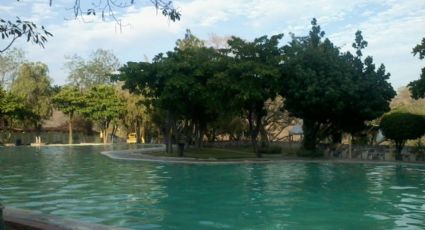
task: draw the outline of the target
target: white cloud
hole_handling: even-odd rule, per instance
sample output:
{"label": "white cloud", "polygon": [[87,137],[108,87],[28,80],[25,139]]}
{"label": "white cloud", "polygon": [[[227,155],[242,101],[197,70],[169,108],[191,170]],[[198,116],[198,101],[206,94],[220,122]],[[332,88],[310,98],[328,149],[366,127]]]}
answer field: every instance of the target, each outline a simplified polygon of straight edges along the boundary
{"label": "white cloud", "polygon": [[423,26],[425,22],[425,3],[420,1],[403,1],[387,5],[387,9],[377,13],[358,24],[353,24],[345,27],[345,30],[332,34],[331,38],[338,44],[347,44],[342,49],[350,49],[354,36],[355,30],[361,29],[365,38],[369,43],[366,53],[373,56],[377,64],[382,63],[386,65],[387,69],[392,75],[390,80],[396,88],[407,84],[411,81],[419,78],[420,69],[425,65],[417,60],[411,53],[413,47],[420,42],[421,38],[425,35],[425,27]]}
{"label": "white cloud", "polygon": [[[303,0],[293,1],[271,0],[208,0],[174,1],[175,5],[181,10],[182,18],[180,22],[171,22],[154,9],[153,5],[135,5],[118,14],[123,22],[122,33],[113,21],[103,22],[99,19],[91,23],[85,23],[73,20],[63,20],[70,12],[65,10],[71,2],[63,0],[55,0],[52,9],[45,0],[36,0],[34,4],[25,0],[20,7],[28,7],[33,17],[42,22],[56,36],[49,39],[45,49],[19,42],[19,46],[25,47],[30,58],[43,61],[51,66],[53,79],[62,84],[66,75],[61,68],[64,61],[64,55],[76,53],[86,55],[97,48],[112,49],[123,62],[130,60],[142,60],[145,53],[151,58],[157,53],[172,49],[177,38],[182,37],[186,28],[190,28],[195,34],[206,37],[210,33],[241,36],[251,39],[257,35],[294,32],[298,35],[305,35],[309,29],[311,18],[316,17],[331,39],[344,49],[350,49],[356,29],[361,29],[369,43],[367,53],[375,57],[376,62],[383,62],[392,74],[391,81],[399,86],[417,78],[422,64],[410,54],[411,49],[425,34],[425,2],[418,0],[397,1],[393,0],[323,0],[311,1]],[[14,2],[10,8],[0,7],[17,15],[21,13]],[[146,3],[141,0],[135,3]]]}

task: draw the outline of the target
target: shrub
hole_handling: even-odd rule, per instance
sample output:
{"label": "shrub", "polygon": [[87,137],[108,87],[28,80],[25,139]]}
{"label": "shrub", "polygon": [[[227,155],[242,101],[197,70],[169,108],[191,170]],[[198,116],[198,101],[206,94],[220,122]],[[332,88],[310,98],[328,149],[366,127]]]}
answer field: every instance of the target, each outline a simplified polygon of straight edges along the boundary
{"label": "shrub", "polygon": [[310,150],[303,148],[302,148],[297,151],[297,156],[304,157],[308,157],[317,158],[322,157],[324,156],[324,152],[322,150],[318,148],[315,150]]}
{"label": "shrub", "polygon": [[401,152],[407,140],[416,139],[422,136],[425,132],[425,120],[423,116],[409,113],[399,112],[394,112],[389,114],[384,115],[380,123],[380,127],[385,137],[394,141],[396,145],[396,160],[402,160]]}
{"label": "shrub", "polygon": [[270,145],[268,146],[264,146],[263,148],[263,146],[258,149],[259,152],[265,154],[280,154],[282,151],[282,147],[278,145]]}

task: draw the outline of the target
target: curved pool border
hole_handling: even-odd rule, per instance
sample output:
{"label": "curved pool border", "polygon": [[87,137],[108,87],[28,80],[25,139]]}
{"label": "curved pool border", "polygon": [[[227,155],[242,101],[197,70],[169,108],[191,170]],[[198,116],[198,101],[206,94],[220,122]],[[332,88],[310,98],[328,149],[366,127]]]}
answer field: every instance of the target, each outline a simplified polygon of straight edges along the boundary
{"label": "curved pool border", "polygon": [[323,159],[289,158],[261,158],[239,159],[218,160],[216,159],[202,159],[186,157],[176,157],[156,156],[150,155],[147,153],[164,152],[165,150],[165,144],[158,147],[127,150],[103,151],[100,153],[114,160],[133,161],[141,161],[148,162],[167,163],[190,164],[256,164],[279,163],[324,163],[322,164],[331,163],[341,163],[364,164],[398,165],[404,165],[421,166],[425,167],[425,162],[410,162],[388,161],[358,160],[360,159],[343,159],[327,158]]}
{"label": "curved pool border", "polygon": [[39,230],[41,229],[46,230],[125,230],[128,228],[124,228],[106,225],[82,222],[78,220],[59,217],[53,215],[45,214],[40,213],[27,210],[9,207],[5,207],[3,210],[3,220],[1,220],[0,218],[0,229],[1,227],[1,221],[4,221],[6,229]]}

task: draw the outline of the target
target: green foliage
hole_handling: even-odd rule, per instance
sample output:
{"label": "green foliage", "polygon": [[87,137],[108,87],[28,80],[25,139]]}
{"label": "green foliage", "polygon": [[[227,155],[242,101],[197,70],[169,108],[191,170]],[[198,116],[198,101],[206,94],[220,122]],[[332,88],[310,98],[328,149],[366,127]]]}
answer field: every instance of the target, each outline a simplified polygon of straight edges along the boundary
{"label": "green foliage", "polygon": [[[409,83],[410,90],[412,94],[412,97],[416,99],[423,98],[425,97],[425,67],[423,67],[421,72],[420,79],[418,80],[413,81]],[[414,55],[418,54],[419,58],[421,60],[425,58],[425,38],[423,38],[421,44],[419,44],[413,48],[413,53]]]}
{"label": "green foliage", "polygon": [[81,89],[88,89],[93,86],[111,83],[111,74],[119,68],[119,61],[117,57],[110,51],[101,49],[98,49],[92,53],[89,60],[84,60],[81,56],[75,55],[70,57],[66,57],[68,60],[65,65],[69,72],[68,80],[71,85],[77,87]]}
{"label": "green foliage", "polygon": [[42,26],[38,29],[37,25],[30,21],[22,20],[17,16],[16,20],[7,20],[0,18],[0,33],[1,39],[6,41],[6,46],[0,48],[0,53],[2,53],[9,49],[18,38],[25,38],[26,42],[30,42],[38,45],[44,48],[44,45],[47,41],[48,36],[54,36],[49,32]]}
{"label": "green foliage", "polygon": [[3,128],[12,128],[14,121],[22,121],[26,118],[30,118],[34,117],[34,115],[29,107],[24,103],[24,99],[20,97],[9,92],[4,91],[0,85],[0,120],[2,120]]}
{"label": "green foliage", "polygon": [[0,55],[0,86],[1,86],[5,89],[9,89],[12,83],[15,80],[18,69],[20,64],[24,62],[24,51],[20,49],[13,48],[1,54]]}
{"label": "green foliage", "polygon": [[425,36],[422,40],[421,44],[416,45],[413,49],[413,52],[411,52],[415,55],[418,55],[421,60],[425,58]]}
{"label": "green foliage", "polygon": [[104,136],[104,142],[106,143],[107,139],[106,131],[112,121],[116,120],[122,117],[126,111],[125,110],[125,104],[124,99],[120,98],[113,86],[109,85],[100,85],[92,87],[86,94],[85,97],[85,107],[81,109],[81,112],[84,117],[97,123],[102,132]]}
{"label": "green foliage", "polygon": [[384,136],[394,141],[396,145],[397,153],[397,160],[401,160],[401,155],[400,155],[405,143],[407,140],[416,139],[422,136],[425,132],[425,120],[424,116],[407,113],[398,112],[395,112],[384,115],[381,120],[380,127],[382,130]]}
{"label": "green foliage", "polygon": [[121,120],[122,125],[124,126],[128,133],[132,132],[136,132],[136,137],[137,143],[141,142],[142,135],[141,131],[143,127],[147,127],[150,123],[152,118],[152,114],[148,114],[147,106],[143,104],[145,100],[143,96],[135,94],[131,94],[128,90],[122,90],[122,84],[117,85],[117,86],[120,97],[122,97],[126,103],[125,104],[125,109],[126,113]]}
{"label": "green foliage", "polygon": [[50,81],[51,81],[48,75],[48,66],[42,63],[38,62],[36,63],[25,63],[20,66],[16,80],[13,83],[11,87],[11,93],[24,100],[24,104],[31,109],[33,115],[34,115],[31,119],[38,130],[41,126],[42,119],[47,119],[51,116],[52,112],[51,99],[52,93]]}
{"label": "green foliage", "polygon": [[176,48],[178,48],[180,50],[191,49],[196,48],[200,48],[205,46],[204,42],[194,35],[193,35],[189,29],[187,29],[186,32],[185,37],[182,39],[178,39],[176,42]]}
{"label": "green foliage", "polygon": [[86,102],[84,97],[82,93],[78,88],[71,86],[65,86],[54,96],[52,97],[52,101],[56,108],[57,108],[64,113],[69,115],[71,116],[80,110],[85,106]]}
{"label": "green foliage", "polygon": [[245,113],[249,124],[249,131],[254,150],[261,158],[261,153],[257,151],[257,137],[263,124],[262,121],[267,114],[264,104],[266,100],[275,98],[277,95],[277,86],[279,85],[280,73],[279,66],[282,60],[282,48],[278,45],[283,36],[283,33],[269,37],[263,36],[255,39],[251,42],[240,39],[242,38],[232,37],[228,42],[229,48],[225,50],[226,55],[224,60],[227,62],[226,69],[216,77],[214,83],[218,86],[216,91],[222,99],[221,101],[228,100],[224,103],[224,108],[229,111],[234,111],[238,113]]}
{"label": "green foliage", "polygon": [[160,54],[155,57],[152,63],[142,62],[138,63],[130,62],[120,68],[120,74],[115,76],[114,78],[125,82],[123,87],[134,93],[139,93],[145,97],[145,102],[156,107],[156,109],[163,110],[163,118],[167,120],[163,122],[168,130],[179,121],[186,120],[190,122],[199,132],[196,140],[201,141],[202,135],[209,123],[216,119],[219,102],[215,100],[212,95],[213,91],[210,82],[221,67],[219,55],[214,49],[203,47],[203,43],[188,31],[184,39],[177,42],[178,46],[172,51],[166,53],[166,55]]}
{"label": "green foliage", "polygon": [[374,66],[372,57],[366,57],[363,61],[361,51],[367,44],[362,37],[361,32],[356,32],[356,39],[353,45],[357,50],[357,57],[348,52],[344,54],[327,38],[322,41],[324,33],[313,19],[309,37],[293,37],[292,41],[285,48],[286,59],[283,68],[283,75],[281,95],[285,97],[285,108],[295,116],[304,119],[304,130],[305,134],[304,145],[305,149],[314,151],[317,139],[317,133],[321,125],[331,125],[334,129],[349,132],[355,132],[364,125],[365,121],[378,117],[389,110],[389,103],[396,93],[387,81],[389,76],[382,64],[378,69]]}
{"label": "green foliage", "polygon": [[76,87],[70,86],[65,86],[60,89],[52,99],[53,105],[61,111],[69,116],[69,144],[73,144],[73,138],[72,134],[73,128],[73,120],[75,113],[80,111],[86,106],[86,102],[84,96],[80,90]]}
{"label": "green foliage", "polygon": [[264,146],[259,147],[258,151],[261,153],[266,154],[281,154],[282,152],[282,147],[278,145],[268,145],[270,146],[266,146],[262,147]]}
{"label": "green foliage", "polygon": [[4,96],[1,100],[0,111],[0,116],[4,116],[10,118],[23,121],[26,118],[31,118],[35,116],[31,110],[31,108],[26,105],[24,99],[16,95],[13,95],[13,94],[9,92],[4,94]]}

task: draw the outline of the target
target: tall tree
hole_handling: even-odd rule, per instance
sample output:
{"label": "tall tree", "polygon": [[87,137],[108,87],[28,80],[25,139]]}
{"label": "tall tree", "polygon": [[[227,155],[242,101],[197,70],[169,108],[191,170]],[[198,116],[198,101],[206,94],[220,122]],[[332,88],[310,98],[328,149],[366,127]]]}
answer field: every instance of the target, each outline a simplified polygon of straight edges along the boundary
{"label": "tall tree", "polygon": [[81,89],[87,89],[93,86],[104,84],[109,84],[111,75],[114,72],[119,68],[119,61],[117,57],[109,50],[98,49],[91,53],[89,60],[85,60],[81,57],[77,55],[74,55],[70,57],[67,57],[68,60],[65,65],[69,72],[68,80],[70,84],[77,87]]}
{"label": "tall tree", "polygon": [[69,134],[68,143],[71,144],[73,143],[73,119],[75,114],[80,111],[85,107],[86,103],[84,96],[80,90],[76,87],[70,86],[64,86],[52,99],[52,101],[56,108],[57,108],[69,117],[68,124],[68,128]]}
{"label": "tall tree", "polygon": [[389,110],[389,102],[394,97],[395,93],[388,81],[389,75],[382,64],[378,69],[374,66],[372,57],[366,57],[363,61],[361,51],[367,44],[363,39],[360,32],[356,32],[356,40],[353,47],[357,49],[356,56],[348,53],[343,53],[328,39],[323,40],[325,33],[317,23],[316,19],[312,19],[312,28],[308,37],[293,37],[289,45],[285,46],[285,61],[283,65],[283,77],[281,95],[285,97],[285,108],[295,116],[303,119],[304,141],[302,146],[312,154],[315,153],[318,132],[322,125],[330,125],[339,130],[351,132],[355,132],[357,128],[363,126],[364,121],[374,119]]}
{"label": "tall tree", "polygon": [[192,33],[190,29],[186,29],[186,32],[183,39],[178,39],[176,42],[176,48],[180,50],[191,49],[204,47],[206,43],[194,35]]}
{"label": "tall tree", "polygon": [[214,107],[210,105],[214,102],[214,98],[210,96],[211,90],[209,86],[209,82],[213,77],[218,68],[220,68],[218,54],[214,49],[203,47],[203,42],[188,31],[184,39],[176,41],[177,47],[172,51],[162,54],[157,55],[151,64],[145,62],[139,63],[129,62],[120,69],[119,79],[125,82],[123,87],[128,89],[132,92],[141,93],[145,98],[149,99],[156,108],[163,110],[165,121],[164,133],[166,137],[166,145],[170,147],[172,133],[177,136],[180,135],[181,130],[177,131],[177,121],[188,121],[195,132],[194,135],[198,146],[201,147],[207,123],[214,119],[216,111]]}
{"label": "tall tree", "polygon": [[279,43],[284,34],[279,34],[270,37],[264,36],[255,39],[251,42],[234,37],[228,41],[229,47],[227,55],[229,64],[224,78],[219,77],[225,91],[223,95],[230,101],[229,106],[235,108],[241,108],[246,114],[249,125],[249,130],[254,152],[261,158],[261,153],[258,151],[257,140],[258,135],[263,125],[262,122],[267,113],[264,103],[269,99],[273,99],[277,96],[279,77],[280,79],[280,64],[282,60],[282,48]]}
{"label": "tall tree", "polygon": [[100,129],[102,135],[103,141],[106,145],[108,137],[107,131],[112,121],[118,119],[122,116],[125,111],[125,103],[122,98],[119,97],[116,91],[112,85],[99,85],[91,88],[87,93],[85,97],[86,105],[81,111],[84,116],[89,119],[96,123]]}
{"label": "tall tree", "polygon": [[[23,128],[22,124],[24,120],[30,118],[34,117],[34,115],[29,107],[25,104],[25,100],[22,98],[9,92],[4,91],[0,85],[0,129],[8,133],[7,137],[10,138],[12,133],[10,133],[11,129],[20,125],[20,128]],[[5,140],[0,140],[0,142],[5,141],[9,142],[11,140],[9,139]]]}
{"label": "tall tree", "polygon": [[15,95],[24,99],[27,106],[31,108],[31,110],[34,115],[32,122],[37,130],[40,131],[43,120],[49,118],[52,113],[51,99],[52,93],[51,81],[48,75],[48,68],[45,64],[38,62],[34,63],[25,63],[20,66],[17,77],[11,87],[11,92]]}
{"label": "tall tree", "polygon": [[0,84],[5,90],[10,89],[10,87],[13,83],[16,77],[17,72],[20,64],[24,62],[24,51],[20,49],[14,48],[15,49],[8,50],[8,51],[1,54],[0,55]]}
{"label": "tall tree", "polygon": [[[425,66],[421,71],[420,79],[413,81],[409,83],[410,90],[412,94],[412,97],[416,99],[421,98],[425,98]],[[421,44],[419,44],[413,48],[413,53],[414,55],[418,55],[419,59],[423,60],[425,57],[425,38],[423,38]]]}
{"label": "tall tree", "polygon": [[144,96],[132,93],[127,90],[122,90],[122,84],[117,85],[117,90],[126,103],[125,107],[125,114],[123,117],[122,122],[124,126],[128,132],[136,132],[136,143],[142,143],[142,139],[144,136],[146,130],[144,129],[146,128],[143,124],[148,122],[149,118],[147,111],[146,105],[144,105]]}

